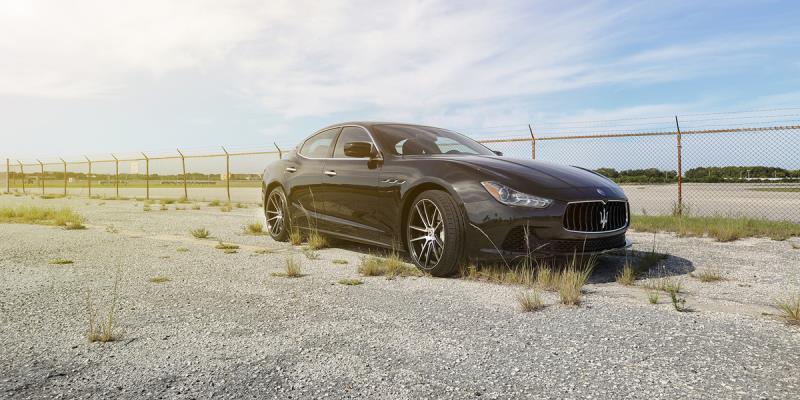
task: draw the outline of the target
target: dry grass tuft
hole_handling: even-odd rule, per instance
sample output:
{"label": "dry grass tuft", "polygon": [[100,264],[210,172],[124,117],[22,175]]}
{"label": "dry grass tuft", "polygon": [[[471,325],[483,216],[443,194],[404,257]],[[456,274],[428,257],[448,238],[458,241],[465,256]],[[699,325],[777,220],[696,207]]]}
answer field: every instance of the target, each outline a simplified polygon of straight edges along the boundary
{"label": "dry grass tuft", "polygon": [[354,286],[363,284],[363,281],[362,281],[358,279],[343,279],[337,282],[340,283],[338,284],[349,286]]}
{"label": "dry grass tuft", "polygon": [[335,259],[331,261],[334,264],[345,265],[350,263],[346,260],[340,259]]}
{"label": "dry grass tuft", "polygon": [[520,307],[523,312],[530,312],[539,310],[543,308],[544,304],[538,291],[535,289],[531,291],[524,291],[519,293],[517,297],[517,301]]}
{"label": "dry grass tuft", "polygon": [[222,251],[226,254],[235,254],[239,252],[235,249],[225,249]]}
{"label": "dry grass tuft", "polygon": [[114,332],[115,313],[118,301],[118,291],[120,276],[119,272],[115,279],[112,294],[111,304],[108,308],[108,312],[104,319],[100,321],[97,320],[98,309],[96,308],[91,296],[91,292],[87,289],[86,295],[86,299],[88,319],[88,323],[87,338],[90,343],[95,342],[100,342],[104,343],[113,341],[117,338]]}
{"label": "dry grass tuft", "polygon": [[292,245],[297,246],[301,244],[302,244],[302,235],[300,231],[296,229],[294,231],[293,229],[289,235],[289,240],[291,244]]}
{"label": "dry grass tuft", "polygon": [[31,206],[21,206],[17,207],[0,207],[0,223],[15,223],[62,226],[66,229],[86,229],[83,224],[85,220],[82,216],[67,208],[57,209],[46,208]]}
{"label": "dry grass tuft", "polygon": [[725,279],[721,272],[718,268],[711,268],[701,271],[693,273],[689,275],[703,282],[714,282],[721,281],[725,280]]}
{"label": "dry grass tuft", "polygon": [[195,203],[191,207],[192,210],[199,210],[201,209],[200,205]]}
{"label": "dry grass tuft", "polygon": [[144,205],[142,210],[145,212],[147,212],[152,211],[151,207],[148,205],[146,204]]}
{"label": "dry grass tuft", "polygon": [[396,252],[392,252],[388,256],[384,258],[373,256],[368,256],[362,257],[358,270],[359,273],[364,276],[386,276],[388,280],[397,277],[422,276],[422,273],[416,268],[404,262]]}
{"label": "dry grass tuft", "polygon": [[800,325],[800,294],[797,294],[784,300],[780,300],[776,301],[776,308],[782,312],[783,316],[789,324],[796,325]]}
{"label": "dry grass tuft", "polygon": [[75,263],[71,260],[69,259],[60,258],[57,258],[49,261],[48,263],[52,265],[64,265],[71,264]]}
{"label": "dry grass tuft", "polygon": [[205,228],[198,228],[193,230],[189,231],[192,235],[192,236],[199,239],[203,239],[207,238],[210,234],[210,232]]}
{"label": "dry grass tuft", "polygon": [[221,202],[218,200],[213,200],[207,204],[209,205],[207,206],[216,207],[217,207],[221,205]]}
{"label": "dry grass tuft", "polygon": [[160,211],[167,211],[170,209],[166,206],[168,205],[162,204],[160,207]]}
{"label": "dry grass tuft", "polygon": [[683,312],[688,310],[685,306],[685,299],[679,296],[677,291],[669,291],[670,298],[673,306],[675,310],[679,312]]}
{"label": "dry grass tuft", "polygon": [[220,206],[220,211],[223,212],[229,212],[233,209],[229,203],[225,205],[221,207]]}
{"label": "dry grass tuft", "polygon": [[648,302],[651,304],[657,304],[659,300],[659,296],[660,297],[658,292],[648,292]]}
{"label": "dry grass tuft", "polygon": [[167,277],[163,276],[158,276],[152,277],[148,279],[149,282],[154,283],[163,283],[168,282],[171,280]]}
{"label": "dry grass tuft", "polygon": [[262,254],[260,255],[272,254],[276,251],[272,249],[258,249],[253,252],[256,254]]}
{"label": "dry grass tuft", "polygon": [[307,247],[312,250],[317,250],[327,248],[329,245],[328,241],[326,237],[320,234],[315,230],[308,235],[307,241]]}
{"label": "dry grass tuft", "polygon": [[558,289],[559,274],[553,271],[552,267],[546,265],[542,265],[537,268],[536,273],[536,284],[541,288],[545,290],[552,291],[557,291]]}
{"label": "dry grass tuft", "polygon": [[240,209],[244,208],[248,208],[248,206],[246,204],[242,203],[236,203],[236,208],[240,208]]}
{"label": "dry grass tuft", "polygon": [[162,205],[167,205],[176,203],[177,200],[172,198],[162,198],[164,199],[160,199],[159,202]]}
{"label": "dry grass tuft", "polygon": [[224,250],[235,250],[239,249],[239,246],[234,244],[227,244],[221,241],[219,241],[217,245],[215,245],[216,250],[217,249]]}
{"label": "dry grass tuft", "polygon": [[188,248],[184,247],[180,247],[176,248],[176,251],[179,252],[189,252],[190,250]]}
{"label": "dry grass tuft", "polygon": [[245,233],[253,235],[264,235],[263,226],[264,225],[259,222],[254,222],[256,223],[252,223],[245,226]]}
{"label": "dry grass tuft", "polygon": [[646,289],[653,290],[661,291],[669,293],[677,293],[681,292],[682,286],[682,280],[679,278],[668,276],[658,278],[654,278],[647,281],[644,286]]}
{"label": "dry grass tuft", "polygon": [[616,278],[616,282],[622,285],[626,286],[630,286],[634,284],[636,279],[637,273],[629,262],[626,262],[622,270],[617,274]]}
{"label": "dry grass tuft", "polygon": [[579,266],[574,264],[568,266],[562,271],[558,280],[559,283],[558,292],[561,303],[567,305],[579,305],[581,301],[581,295],[583,286],[587,283],[593,269],[585,266]]}
{"label": "dry grass tuft", "polygon": [[293,278],[297,278],[305,276],[301,270],[300,264],[293,258],[287,258],[285,262],[285,272],[275,272],[270,274],[273,276],[280,277]]}

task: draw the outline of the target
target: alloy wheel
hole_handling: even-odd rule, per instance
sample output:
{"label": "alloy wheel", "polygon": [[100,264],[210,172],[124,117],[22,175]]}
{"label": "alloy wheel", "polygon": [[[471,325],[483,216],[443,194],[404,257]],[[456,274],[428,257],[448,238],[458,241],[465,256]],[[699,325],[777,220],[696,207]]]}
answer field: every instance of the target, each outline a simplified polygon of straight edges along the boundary
{"label": "alloy wheel", "polygon": [[428,270],[433,268],[438,264],[442,257],[444,251],[445,241],[444,223],[441,210],[433,201],[423,198],[415,204],[410,213],[407,232],[410,251],[416,262],[424,269]]}
{"label": "alloy wheel", "polygon": [[284,205],[283,198],[278,190],[273,190],[268,198],[266,208],[265,206],[265,211],[267,227],[271,235],[275,237],[280,236],[284,229]]}

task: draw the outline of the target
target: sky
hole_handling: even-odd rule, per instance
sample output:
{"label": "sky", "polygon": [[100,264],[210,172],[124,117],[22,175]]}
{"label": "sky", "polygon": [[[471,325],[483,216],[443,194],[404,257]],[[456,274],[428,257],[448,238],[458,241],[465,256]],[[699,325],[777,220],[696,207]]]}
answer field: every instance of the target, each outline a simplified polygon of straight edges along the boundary
{"label": "sky", "polygon": [[264,148],[275,142],[287,147],[327,124],[351,120],[388,120],[436,125],[480,136],[516,136],[528,122],[545,131],[550,127],[569,126],[570,121],[621,120],[679,115],[760,109],[790,110],[771,113],[797,119],[800,103],[800,3],[793,1],[403,1],[328,1],[202,0],[76,1],[0,0],[0,157],[30,159],[144,151],[161,152],[173,149]]}

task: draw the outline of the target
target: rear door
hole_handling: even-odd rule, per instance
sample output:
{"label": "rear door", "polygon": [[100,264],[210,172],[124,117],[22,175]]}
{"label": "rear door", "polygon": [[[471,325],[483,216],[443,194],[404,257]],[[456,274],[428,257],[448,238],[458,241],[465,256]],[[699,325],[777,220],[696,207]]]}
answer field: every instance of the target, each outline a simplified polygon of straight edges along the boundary
{"label": "rear door", "polygon": [[341,128],[334,128],[320,132],[306,140],[300,147],[296,158],[292,164],[287,167],[286,172],[289,201],[292,205],[293,216],[298,217],[304,216],[308,221],[297,228],[308,228],[325,229],[324,220],[320,218],[323,208],[317,196],[323,182],[323,171],[325,160],[331,156],[335,140]]}
{"label": "rear door", "polygon": [[380,189],[380,172],[384,161],[380,158],[355,158],[347,156],[344,152],[344,145],[351,142],[370,142],[376,145],[365,128],[358,126],[344,126],[336,142],[332,158],[325,161],[320,194],[324,208],[325,217],[328,221],[327,225],[332,227],[339,234],[378,244],[391,245],[392,241],[390,222],[380,218],[379,210],[387,205],[385,195]]}

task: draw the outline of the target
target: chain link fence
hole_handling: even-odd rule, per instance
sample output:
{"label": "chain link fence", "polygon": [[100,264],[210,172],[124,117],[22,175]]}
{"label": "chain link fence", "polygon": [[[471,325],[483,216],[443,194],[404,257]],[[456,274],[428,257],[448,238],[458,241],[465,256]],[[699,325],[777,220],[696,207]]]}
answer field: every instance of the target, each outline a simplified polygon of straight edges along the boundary
{"label": "chain link fence", "polygon": [[[632,214],[667,215],[679,212],[707,216],[748,217],[800,222],[800,123],[770,126],[739,124],[735,127],[721,127],[714,123],[727,117],[697,117],[678,120],[600,121],[591,124],[534,128],[530,125],[511,126],[492,132],[473,132],[468,134],[492,149],[503,152],[506,157],[532,159],[577,166],[601,173],[620,184],[629,198]],[[139,198],[181,198],[256,203],[260,201],[261,173],[264,167],[289,150],[273,147],[245,151],[193,152],[179,150],[172,154],[111,155],[105,158],[27,162],[7,159],[0,174],[0,185],[5,185],[7,192],[33,194]]]}

